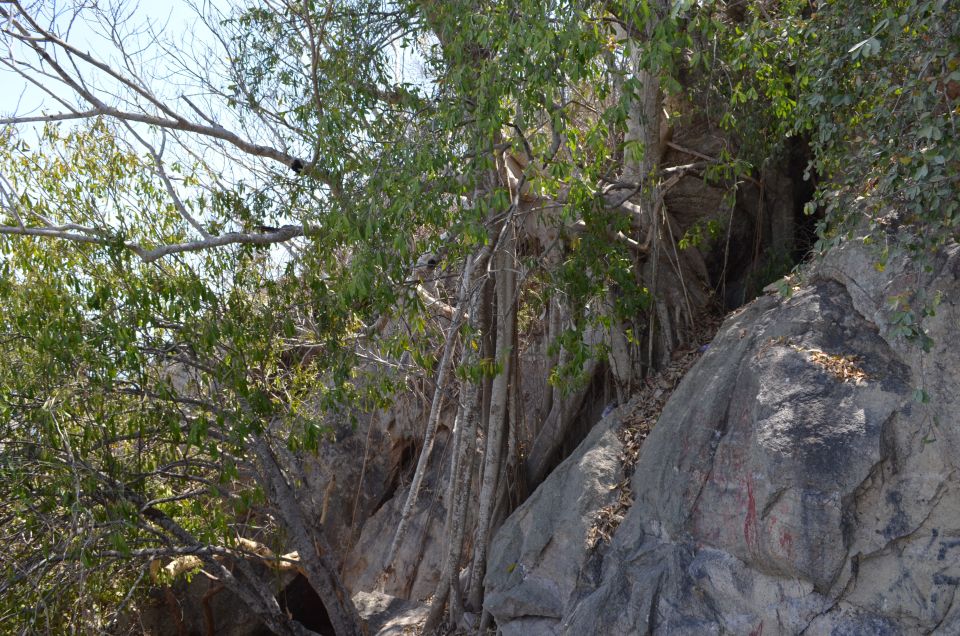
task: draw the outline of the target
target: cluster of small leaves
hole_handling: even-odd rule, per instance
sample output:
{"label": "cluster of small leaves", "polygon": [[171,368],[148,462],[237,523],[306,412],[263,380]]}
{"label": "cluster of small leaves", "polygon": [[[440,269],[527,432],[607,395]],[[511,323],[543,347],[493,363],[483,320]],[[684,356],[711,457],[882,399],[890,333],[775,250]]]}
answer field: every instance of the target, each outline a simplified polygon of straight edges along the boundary
{"label": "cluster of small leaves", "polygon": [[736,145],[736,153],[723,158],[721,169],[732,171],[731,175],[748,174],[783,147],[783,142],[798,130],[798,99],[810,78],[796,70],[807,53],[803,34],[804,16],[811,10],[807,0],[790,0],[773,6],[759,2],[735,3],[707,3],[698,11],[692,13],[688,28],[693,43],[687,61],[690,94],[698,109],[729,134]]}
{"label": "cluster of small leaves", "polygon": [[[942,301],[942,293],[938,291],[931,296],[927,296],[921,292],[920,294],[897,294],[888,299],[888,314],[889,330],[888,335],[893,338],[902,337],[917,344],[926,352],[930,351],[933,341],[923,328],[921,322],[923,318],[934,316],[937,308]],[[923,309],[916,308],[919,303]]]}
{"label": "cluster of small leaves", "polygon": [[3,447],[0,486],[4,508],[3,540],[8,549],[3,557],[4,597],[18,606],[4,606],[5,622],[25,626],[36,620],[64,626],[87,623],[76,611],[90,611],[102,602],[114,605],[126,590],[120,587],[121,571],[134,575],[142,562],[126,560],[133,550],[158,547],[158,535],[151,533],[141,514],[141,506],[149,501],[191,530],[208,530],[224,520],[217,507],[193,507],[200,495],[176,498],[204,481],[227,488],[232,472],[225,461],[211,462],[209,441],[199,434],[199,419],[185,420],[175,402],[146,398],[148,391],[162,393],[166,385],[156,347],[163,347],[161,308],[184,281],[145,277],[142,286],[123,284],[118,272],[132,266],[121,254],[105,255],[87,247],[59,243],[57,250],[36,241],[17,241],[3,240],[0,366],[0,443]]}
{"label": "cluster of small leaves", "polygon": [[851,229],[868,230],[868,240],[890,246],[889,238],[919,254],[930,253],[957,236],[960,143],[957,128],[960,111],[960,59],[957,54],[960,37],[960,6],[949,0],[895,0],[880,2],[826,2],[813,5],[806,2],[748,3],[742,15],[704,22],[703,41],[716,40],[719,53],[703,62],[714,94],[721,96],[720,119],[728,128],[741,130],[744,156],[754,161],[769,156],[787,137],[800,135],[810,141],[814,157],[808,177],[818,180],[818,199],[808,207],[811,213],[818,208],[823,213],[818,248],[825,249],[848,236]]}
{"label": "cluster of small leaves", "polygon": [[889,228],[897,228],[897,241],[921,254],[939,249],[945,242],[956,239],[960,200],[957,195],[960,182],[960,55],[960,6],[948,0],[881,2],[831,3],[813,15],[803,31],[811,49],[800,70],[811,79],[801,99],[802,122],[809,128],[816,155],[815,169],[828,180],[829,188],[822,192],[821,203],[826,209],[827,238],[840,235],[866,217],[872,234],[881,241]]}

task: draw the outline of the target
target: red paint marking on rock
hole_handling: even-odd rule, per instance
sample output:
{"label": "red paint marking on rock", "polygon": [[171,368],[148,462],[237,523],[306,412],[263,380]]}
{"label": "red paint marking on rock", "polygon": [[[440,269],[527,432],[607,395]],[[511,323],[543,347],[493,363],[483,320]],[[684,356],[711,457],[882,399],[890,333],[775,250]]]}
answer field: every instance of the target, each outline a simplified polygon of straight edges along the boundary
{"label": "red paint marking on rock", "polygon": [[755,543],[757,538],[756,528],[757,522],[756,501],[752,489],[752,482],[749,478],[746,480],[747,496],[747,511],[743,529],[745,542],[747,543],[748,547]]}

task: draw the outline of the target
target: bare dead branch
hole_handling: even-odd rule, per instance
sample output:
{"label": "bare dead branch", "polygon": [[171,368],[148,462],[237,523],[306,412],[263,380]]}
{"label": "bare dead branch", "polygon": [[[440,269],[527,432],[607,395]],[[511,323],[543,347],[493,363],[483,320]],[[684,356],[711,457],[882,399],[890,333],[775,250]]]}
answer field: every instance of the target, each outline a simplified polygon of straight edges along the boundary
{"label": "bare dead branch", "polygon": [[304,227],[297,225],[285,225],[273,231],[261,233],[252,233],[232,232],[198,241],[167,245],[150,250],[144,250],[135,246],[129,247],[147,263],[152,262],[169,254],[200,251],[207,249],[234,244],[243,244],[264,246],[284,242],[304,235]]}
{"label": "bare dead branch", "polygon": [[[242,244],[264,246],[284,242],[304,235],[304,227],[296,225],[286,225],[272,231],[259,233],[232,232],[195,241],[165,245],[151,249],[146,249],[135,243],[125,243],[124,247],[135,253],[144,263],[150,263],[171,254],[193,252],[235,244]],[[81,243],[106,246],[116,244],[115,240],[106,237],[70,231],[62,227],[32,227],[0,225],[0,235],[14,235],[56,238]]]}
{"label": "bare dead branch", "polygon": [[[213,122],[211,118],[201,113],[203,123],[191,120],[176,111],[150,91],[143,83],[121,73],[109,65],[82,51],[43,27],[17,1],[9,2],[12,9],[0,8],[0,15],[13,27],[4,31],[8,36],[21,42],[36,54],[53,72],[48,74],[70,89],[91,107],[83,110],[75,109],[49,88],[39,83],[10,59],[2,60],[6,66],[39,87],[65,107],[68,112],[29,116],[0,117],[0,125],[48,122],[107,117],[130,123],[138,123],[165,129],[190,133],[224,142],[249,155],[274,160],[288,166],[303,165],[303,161],[284,151],[270,146],[254,143]],[[130,90],[156,109],[158,114],[139,112],[108,104],[89,87],[75,61],[81,60],[116,81],[120,87]],[[333,192],[340,192],[339,179],[330,171],[310,163],[306,172],[329,186]],[[72,73],[51,54],[46,45],[65,52],[72,68]],[[200,111],[195,105],[188,101],[193,111]]]}

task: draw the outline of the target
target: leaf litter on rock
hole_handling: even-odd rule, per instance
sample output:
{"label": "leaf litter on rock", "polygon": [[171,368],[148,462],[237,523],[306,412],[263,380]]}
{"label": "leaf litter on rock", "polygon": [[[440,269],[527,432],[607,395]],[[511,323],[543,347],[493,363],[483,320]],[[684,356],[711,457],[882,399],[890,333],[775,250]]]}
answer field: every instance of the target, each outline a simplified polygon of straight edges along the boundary
{"label": "leaf litter on rock", "polygon": [[658,419],[667,401],[684,376],[708,348],[707,344],[712,340],[720,324],[716,318],[704,322],[690,348],[677,352],[669,365],[659,373],[646,379],[639,393],[620,409],[621,423],[616,435],[622,446],[620,457],[623,478],[612,489],[618,493],[615,501],[601,508],[596,512],[586,537],[587,549],[595,549],[601,542],[609,543],[633,502],[633,495],[630,483],[642,446]]}

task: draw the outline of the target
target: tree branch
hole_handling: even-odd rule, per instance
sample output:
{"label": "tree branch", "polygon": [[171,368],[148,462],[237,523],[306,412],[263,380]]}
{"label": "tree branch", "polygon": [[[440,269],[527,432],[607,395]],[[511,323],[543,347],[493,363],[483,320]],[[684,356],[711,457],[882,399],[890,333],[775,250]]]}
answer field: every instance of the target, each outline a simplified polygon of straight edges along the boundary
{"label": "tree branch", "polygon": [[[187,132],[222,141],[250,155],[275,160],[287,166],[304,165],[303,160],[276,148],[251,142],[221,126],[190,121],[168,106],[145,87],[44,29],[23,9],[19,2],[10,2],[18,14],[23,17],[30,29],[19,21],[11,10],[0,8],[0,17],[6,18],[17,31],[5,31],[9,36],[21,42],[39,56],[55,73],[56,77],[92,107],[86,110],[37,116],[0,118],[0,125],[71,120],[98,117],[111,117],[127,122],[140,123],[165,129]],[[159,111],[157,115],[127,110],[107,104],[89,89],[74,64],[74,75],[67,71],[42,44],[49,43],[67,53],[71,60],[75,57],[100,70],[143,99]],[[336,193],[340,192],[339,179],[330,171],[311,164],[307,173],[322,181]],[[30,79],[26,73],[7,60],[7,66],[25,78]],[[32,36],[30,30],[37,34]]]}
{"label": "tree branch", "polygon": [[[304,227],[296,225],[285,225],[272,231],[261,233],[232,232],[195,241],[163,245],[149,250],[135,243],[124,243],[123,246],[136,254],[144,263],[150,263],[172,254],[199,251],[234,244],[241,244],[265,246],[285,242],[304,235]],[[33,227],[0,225],[0,235],[18,235],[57,238],[82,243],[106,246],[115,244],[114,240],[100,236],[93,236],[66,230],[62,227]],[[77,228],[81,226],[70,226]]]}

